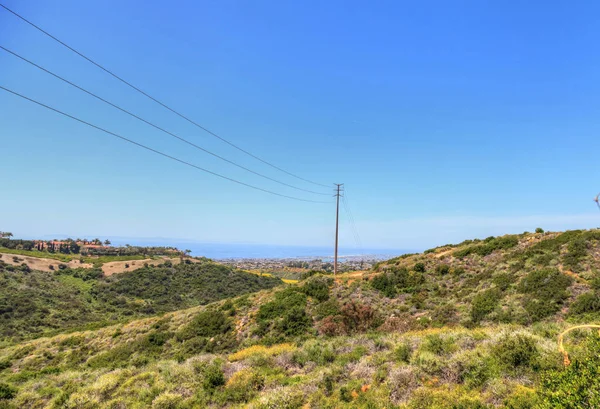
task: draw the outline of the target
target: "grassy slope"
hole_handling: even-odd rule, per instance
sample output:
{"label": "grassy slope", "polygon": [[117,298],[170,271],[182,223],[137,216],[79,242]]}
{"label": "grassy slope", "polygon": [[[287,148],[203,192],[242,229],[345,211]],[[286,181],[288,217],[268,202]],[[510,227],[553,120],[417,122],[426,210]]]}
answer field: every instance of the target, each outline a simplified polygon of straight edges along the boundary
{"label": "grassy slope", "polygon": [[[235,299],[97,330],[35,340],[0,350],[0,385],[15,389],[13,407],[153,407],[356,408],[485,408],[582,407],[581,403],[560,406],[549,396],[548,379],[558,382],[577,375],[579,365],[562,372],[562,359],[556,348],[556,336],[573,321],[597,319],[594,307],[576,315],[569,312],[580,293],[592,293],[597,273],[599,247],[596,232],[571,232],[563,234],[527,235],[519,237],[436,249],[427,253],[384,262],[370,278],[333,283],[327,278],[318,276],[282,290],[264,291]],[[585,330],[572,333],[566,345],[574,361],[600,351],[590,349],[599,339],[587,338]],[[548,280],[526,285],[537,271],[556,271],[571,277],[563,294]],[[481,293],[496,291],[492,308],[483,303],[485,313],[474,321],[473,306]],[[554,309],[544,310],[541,318],[530,305],[539,296],[551,296]],[[392,285],[381,286],[381,273],[392,278]],[[424,264],[425,272],[412,271],[419,262]],[[538,287],[549,289],[541,294]]]}

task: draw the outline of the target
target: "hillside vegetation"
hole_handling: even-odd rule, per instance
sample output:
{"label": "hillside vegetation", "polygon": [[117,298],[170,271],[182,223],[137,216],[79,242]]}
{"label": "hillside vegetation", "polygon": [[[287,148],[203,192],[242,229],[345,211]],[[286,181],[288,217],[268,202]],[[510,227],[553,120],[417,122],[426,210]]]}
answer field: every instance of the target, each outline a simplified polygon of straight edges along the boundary
{"label": "hillside vegetation", "polygon": [[104,277],[100,268],[84,269],[58,269],[53,272],[42,272],[29,269],[26,265],[16,266],[8,265],[0,260],[0,337],[5,343],[71,329],[87,327],[95,328],[113,323],[209,303],[221,299],[276,286],[283,283],[278,279],[258,276],[239,271],[208,261],[174,265],[169,260],[157,266],[146,266],[135,271]]}
{"label": "hillside vegetation", "polygon": [[[378,265],[370,274],[335,277],[316,274],[298,283],[95,330],[73,332],[7,346],[0,351],[0,407],[65,408],[383,408],[438,409],[503,408],[599,408],[600,335],[585,329],[570,332],[564,344],[573,363],[565,368],[557,346],[557,336],[576,322],[598,322],[600,310],[598,305],[600,246],[600,230],[558,233],[539,233],[500,237],[432,249],[422,254],[404,256]],[[141,275],[125,289],[106,280],[95,286],[99,301],[113,299],[113,290],[127,299],[150,296],[168,303],[168,297],[143,285],[158,285]]]}

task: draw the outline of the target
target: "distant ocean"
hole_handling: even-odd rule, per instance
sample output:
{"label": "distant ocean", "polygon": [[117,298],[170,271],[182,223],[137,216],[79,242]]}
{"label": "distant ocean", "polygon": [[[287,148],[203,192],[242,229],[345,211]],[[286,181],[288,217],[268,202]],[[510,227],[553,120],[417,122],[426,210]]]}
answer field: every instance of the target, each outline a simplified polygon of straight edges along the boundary
{"label": "distant ocean", "polygon": [[[305,246],[289,246],[229,243],[202,243],[186,241],[165,239],[139,239],[111,238],[112,245],[126,245],[124,244],[147,246],[173,246],[183,250],[190,249],[193,256],[202,256],[217,260],[230,259],[258,258],[267,259],[277,259],[290,258],[305,259],[318,258],[326,260],[333,257],[333,247]],[[364,249],[360,250],[349,248],[339,248],[339,258],[355,258],[359,257],[385,259],[412,252],[408,250],[380,249]]]}

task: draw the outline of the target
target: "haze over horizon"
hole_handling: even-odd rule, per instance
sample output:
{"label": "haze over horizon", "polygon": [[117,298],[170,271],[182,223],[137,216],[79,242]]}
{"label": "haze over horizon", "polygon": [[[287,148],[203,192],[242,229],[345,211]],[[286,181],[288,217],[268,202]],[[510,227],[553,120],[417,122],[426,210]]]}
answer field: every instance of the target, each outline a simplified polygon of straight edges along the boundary
{"label": "haze over horizon", "polygon": [[[298,175],[323,184],[344,183],[364,248],[423,249],[471,238],[542,229],[557,230],[598,227],[600,218],[592,199],[597,189],[598,116],[600,56],[594,52],[600,32],[595,20],[600,4],[590,1],[568,4],[510,1],[491,5],[475,1],[404,4],[384,1],[368,8],[359,2],[245,3],[236,1],[211,3],[183,2],[167,9],[161,2],[103,2],[96,4],[68,0],[58,3],[7,0],[3,3],[146,91],[238,145]],[[99,237],[169,237],[200,242],[330,246],[333,242],[334,204],[303,203],[269,195],[195,171],[142,150],[0,91],[0,137],[5,155],[0,165],[3,178],[0,227],[20,237],[46,236],[60,230],[74,237],[88,231]],[[157,106],[9,14],[0,9],[0,44],[96,93],[200,145],[249,168],[303,188],[334,193],[287,176],[243,154]],[[195,150],[99,102],[0,50],[0,84],[132,139],[227,176],[285,194],[319,200],[331,198],[300,192],[259,178]],[[346,216],[342,211],[340,246],[351,249],[355,242]]]}

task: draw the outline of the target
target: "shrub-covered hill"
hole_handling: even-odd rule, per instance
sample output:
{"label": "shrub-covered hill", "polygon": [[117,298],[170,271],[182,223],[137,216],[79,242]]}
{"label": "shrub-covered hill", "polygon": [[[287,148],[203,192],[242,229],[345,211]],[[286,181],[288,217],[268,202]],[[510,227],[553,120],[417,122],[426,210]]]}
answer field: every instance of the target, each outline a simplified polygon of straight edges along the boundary
{"label": "shrub-covered hill", "polygon": [[[65,408],[379,408],[435,409],[506,408],[571,408],[600,407],[600,336],[587,330],[571,331],[564,342],[573,364],[565,369],[556,341],[559,334],[572,325],[568,321],[596,320],[597,231],[581,231],[502,237],[441,248],[385,262],[363,278],[352,275],[336,277],[315,275],[298,283],[214,303],[90,331],[77,332],[33,340],[0,349],[0,407]],[[545,300],[550,307],[538,306]]]}
{"label": "shrub-covered hill", "polygon": [[469,240],[459,244],[443,246],[418,254],[402,256],[377,265],[374,274],[369,277],[371,286],[381,292],[388,300],[389,307],[411,318],[419,317],[427,325],[437,326],[456,323],[474,325],[486,322],[528,324],[544,320],[591,321],[600,319],[600,230],[578,230],[559,233],[528,233],[488,238],[484,240]]}
{"label": "shrub-covered hill", "polygon": [[273,287],[282,284],[281,280],[233,270],[228,267],[208,261],[172,265],[169,261],[157,266],[149,266],[130,272],[104,277],[100,269],[64,269],[53,272],[42,272],[29,269],[26,265],[18,266],[8,265],[0,260],[0,337],[5,343],[76,328],[105,326],[117,322],[201,305],[225,298]]}

